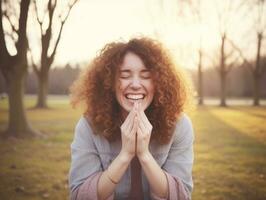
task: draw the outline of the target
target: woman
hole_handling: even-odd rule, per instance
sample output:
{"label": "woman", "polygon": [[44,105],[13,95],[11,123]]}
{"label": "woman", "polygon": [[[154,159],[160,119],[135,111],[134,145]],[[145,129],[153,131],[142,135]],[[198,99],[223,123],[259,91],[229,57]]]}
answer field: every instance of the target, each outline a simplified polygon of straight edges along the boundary
{"label": "woman", "polygon": [[191,93],[182,73],[177,70],[168,53],[157,41],[147,38],[135,38],[127,42],[118,42],[107,44],[87,69],[71,88],[73,106],[81,102],[85,105],[83,117],[77,123],[74,140],[71,146],[72,160],[70,172],[71,200],[88,199],[130,199],[134,200],[147,199],[160,199],[181,200],[190,199],[193,186],[192,177],[193,153],[193,130],[190,119],[184,112],[184,107],[188,104]]}

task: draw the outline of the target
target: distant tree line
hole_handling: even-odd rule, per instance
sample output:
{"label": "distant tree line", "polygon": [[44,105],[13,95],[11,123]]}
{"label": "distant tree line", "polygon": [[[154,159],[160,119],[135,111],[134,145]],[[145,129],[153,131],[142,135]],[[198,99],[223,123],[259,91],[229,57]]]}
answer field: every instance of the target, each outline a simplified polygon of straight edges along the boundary
{"label": "distant tree line", "polygon": [[[68,88],[77,77],[80,71],[80,67],[78,66],[73,66],[67,65],[64,67],[58,67],[52,68],[49,72],[49,82],[48,93],[51,94],[55,94],[64,95],[68,94]],[[32,71],[28,73],[26,78],[25,87],[25,93],[28,94],[37,94],[38,92],[38,78],[35,73]],[[4,81],[3,76],[2,77],[0,73],[0,93],[7,92],[7,90],[6,85]]]}
{"label": "distant tree line", "polygon": [[[69,92],[68,88],[77,77],[81,70],[79,66],[72,66],[68,64],[64,67],[56,67],[51,69],[49,73],[49,86],[48,93],[50,94],[67,95]],[[246,67],[242,66],[239,66],[232,69],[231,73],[228,74],[227,81],[227,89],[226,93],[228,97],[252,97],[253,93],[252,81],[253,81],[250,73]],[[204,80],[203,81],[203,95],[206,97],[219,97],[220,93],[220,87],[219,76],[217,72],[216,68],[209,68],[203,71]],[[25,90],[26,94],[37,94],[38,90],[38,81],[35,73],[33,71],[28,73],[26,80],[25,86]],[[266,73],[265,73],[260,83],[261,93],[261,97],[266,98]],[[198,81],[198,75],[196,70],[189,70],[189,74],[190,74],[194,84],[195,88],[196,88]],[[0,92],[6,92],[6,87],[2,76],[0,76]],[[266,67],[266,62],[264,62],[264,66]]]}
{"label": "distant tree line", "polygon": [[[69,93],[68,88],[77,77],[80,71],[80,69],[78,66],[72,67],[70,65],[66,65],[66,67],[61,68],[63,67],[52,68],[49,73],[48,93],[51,94],[67,94]],[[38,90],[37,78],[35,74],[33,73],[29,73],[29,74],[26,81],[26,93],[31,94],[37,94]]]}
{"label": "distant tree line", "polygon": [[[247,97],[252,98],[253,96],[253,79],[250,72],[248,68],[244,66],[238,66],[233,68],[226,78],[226,96],[229,97]],[[221,82],[219,81],[220,77],[219,78],[219,73],[217,73],[217,68],[208,68],[203,71],[202,87],[203,96],[206,97],[220,97],[220,86]],[[266,73],[264,73],[259,83],[260,85],[260,95],[262,98],[266,98]],[[196,71],[190,71],[195,88],[197,88],[198,80],[198,72]],[[266,67],[266,57],[264,60],[264,67]]]}

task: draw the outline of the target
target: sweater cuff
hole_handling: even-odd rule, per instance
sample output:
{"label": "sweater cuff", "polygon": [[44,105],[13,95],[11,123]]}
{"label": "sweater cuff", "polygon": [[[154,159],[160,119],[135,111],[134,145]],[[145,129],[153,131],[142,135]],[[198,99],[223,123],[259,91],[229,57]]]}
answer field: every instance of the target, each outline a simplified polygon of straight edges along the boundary
{"label": "sweater cuff", "polygon": [[[150,194],[151,199],[154,200],[168,200],[168,198],[164,198],[158,196],[151,191]],[[169,177],[168,179],[167,175],[163,169],[164,174],[165,173],[167,179],[168,189],[169,187],[168,192],[168,196],[169,198],[169,188],[170,190],[169,183],[169,179],[168,181]]]}
{"label": "sweater cuff", "polygon": [[159,197],[152,192],[151,193],[151,199],[154,200],[188,200],[190,199],[187,191],[186,190],[184,185],[181,179],[177,177],[171,175],[167,172],[163,170],[167,178],[168,186],[168,198],[163,198]]}
{"label": "sweater cuff", "polygon": [[[86,181],[75,191],[73,191],[77,193],[78,194],[73,194],[70,196],[76,196],[76,198],[72,200],[98,200],[98,195],[97,193],[98,189],[97,187],[99,179],[103,172],[98,172],[94,174],[88,177]],[[107,198],[107,200],[113,200],[114,198],[114,193]]]}
{"label": "sweater cuff", "polygon": [[159,197],[152,192],[151,192],[150,196],[152,200],[166,200],[168,199],[164,198]]}

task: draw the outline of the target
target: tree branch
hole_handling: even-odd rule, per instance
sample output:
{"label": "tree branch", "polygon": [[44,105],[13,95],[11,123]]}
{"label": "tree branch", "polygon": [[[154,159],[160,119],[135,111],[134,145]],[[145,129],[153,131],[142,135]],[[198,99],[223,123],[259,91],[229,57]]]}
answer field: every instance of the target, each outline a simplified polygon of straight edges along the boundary
{"label": "tree branch", "polygon": [[74,0],[72,4],[70,2],[68,5],[68,10],[66,15],[64,19],[63,20],[62,15],[59,16],[61,20],[61,23],[65,23],[65,22],[67,19],[71,11],[73,6],[78,2],[78,0]]}
{"label": "tree branch", "polygon": [[43,15],[43,19],[41,20],[38,13],[37,3],[36,0],[33,1],[36,15],[36,18],[40,26],[41,32],[42,35],[43,33],[43,28],[42,30],[44,18],[45,14]]}
{"label": "tree branch", "polygon": [[53,17],[55,9],[57,4],[57,0],[55,0],[54,4],[52,4],[52,0],[49,0],[48,5],[49,19],[49,24],[47,30],[51,29],[49,30],[51,30]]}
{"label": "tree branch", "polygon": [[9,23],[12,30],[13,31],[16,33],[18,33],[18,30],[12,22],[8,14],[7,15],[7,10],[5,10],[2,14],[7,20]]}
{"label": "tree branch", "polygon": [[64,19],[62,19],[62,15],[60,15],[61,23],[61,25],[59,33],[57,38],[56,41],[53,51],[49,59],[49,63],[50,62],[52,63],[54,59],[54,57],[56,53],[57,48],[60,40],[63,28],[67,19],[68,18],[71,11],[73,7],[78,1],[79,0],[75,0],[71,5],[69,2],[68,6],[68,10],[66,15]]}
{"label": "tree branch", "polygon": [[233,49],[227,54],[225,54],[224,59],[226,60],[233,55],[234,51],[234,49]]}
{"label": "tree branch", "polygon": [[27,25],[26,27],[28,16],[28,12],[30,1],[31,0],[21,0],[20,13],[19,19],[19,23],[18,30],[19,28],[18,35],[18,40],[16,44],[17,49],[18,53],[18,55],[21,54],[26,57],[28,43],[27,38]]}
{"label": "tree branch", "polygon": [[11,38],[12,41],[13,39],[14,43],[16,43],[16,39],[15,36],[11,33],[7,32],[3,33]]}
{"label": "tree branch", "polygon": [[64,24],[65,23],[61,22],[61,26],[60,29],[56,42],[53,50],[52,53],[48,59],[50,64],[51,63],[52,63],[54,59],[58,45],[60,40]]}
{"label": "tree branch", "polygon": [[3,22],[2,18],[3,14],[2,7],[2,0],[0,0],[0,61],[1,59],[0,65],[0,69],[4,70],[4,68],[8,67],[5,65],[7,61],[11,56],[8,51],[6,45],[5,39],[5,35],[3,26]]}
{"label": "tree branch", "polygon": [[34,61],[31,49],[28,45],[28,51],[30,55],[31,63],[34,71],[37,75],[38,77],[40,75],[40,71]]}
{"label": "tree branch", "polygon": [[235,60],[228,65],[226,70],[225,71],[226,75],[227,74],[230,72],[237,62],[239,57],[238,56]]}
{"label": "tree branch", "polygon": [[248,61],[243,54],[242,50],[234,43],[231,39],[227,38],[228,42],[230,43],[233,48],[237,50],[244,63],[244,66],[248,65],[246,66],[248,66],[250,71],[250,68],[252,72],[254,70],[253,68],[253,64]]}

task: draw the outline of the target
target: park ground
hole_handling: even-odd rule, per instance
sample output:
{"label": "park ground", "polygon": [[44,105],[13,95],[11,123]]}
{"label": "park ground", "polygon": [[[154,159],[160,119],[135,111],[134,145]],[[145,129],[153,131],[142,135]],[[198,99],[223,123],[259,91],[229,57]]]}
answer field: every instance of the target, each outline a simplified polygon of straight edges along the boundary
{"label": "park ground", "polygon": [[[223,108],[216,106],[202,106],[197,108],[189,113],[193,123],[195,131],[195,141],[194,146],[195,160],[193,170],[194,187],[193,196],[194,200],[266,200],[266,107],[234,106]],[[70,106],[66,98],[60,99],[53,98],[49,100],[50,109],[46,110],[36,109],[32,109],[36,99],[30,98],[26,98],[27,115],[34,128],[42,131],[45,137],[32,139],[18,139],[12,138],[5,140],[0,138],[0,200],[40,200],[44,199],[59,200],[68,199],[69,194],[68,189],[68,174],[70,163],[70,144],[72,140],[75,125],[81,114],[81,110],[73,110]],[[8,113],[7,103],[5,99],[0,102],[0,130],[5,130],[7,123]]]}

